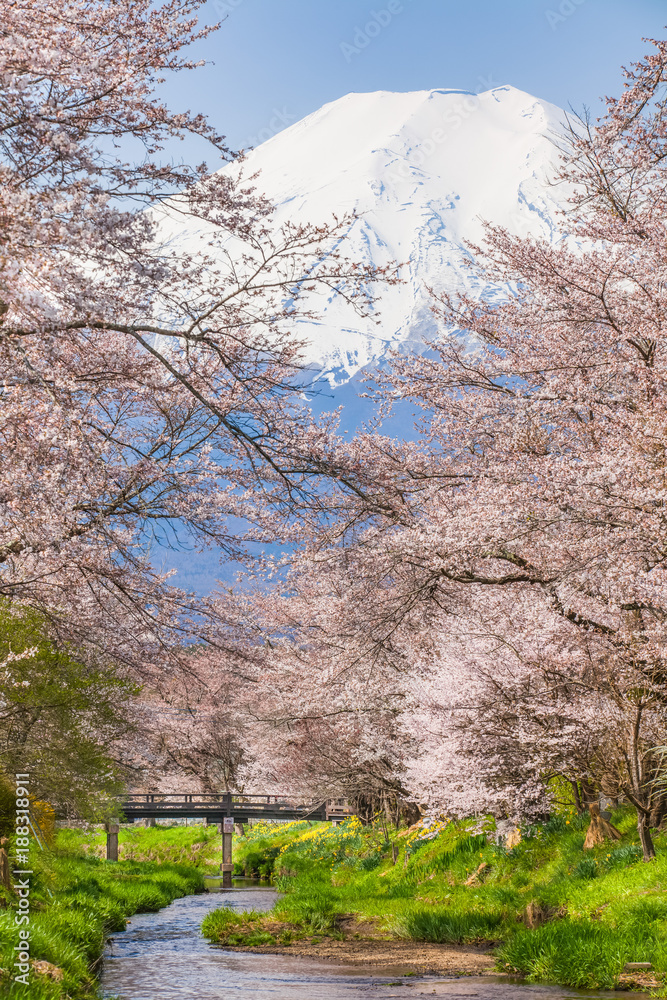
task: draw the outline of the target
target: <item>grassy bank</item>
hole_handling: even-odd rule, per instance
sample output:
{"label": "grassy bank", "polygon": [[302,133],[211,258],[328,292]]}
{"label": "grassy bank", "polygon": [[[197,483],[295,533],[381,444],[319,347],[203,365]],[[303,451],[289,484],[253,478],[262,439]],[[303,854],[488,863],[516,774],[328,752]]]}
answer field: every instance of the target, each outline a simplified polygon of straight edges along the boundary
{"label": "grassy bank", "polygon": [[[206,869],[221,861],[221,838],[216,826],[192,825],[171,827],[159,826],[147,827],[122,826],[119,833],[119,862],[128,860],[178,863]],[[96,828],[87,832],[76,830],[60,830],[59,835],[59,847],[70,845],[71,849],[100,858],[106,858],[106,835],[103,829]]]}
{"label": "grassy bank", "polygon": [[[216,910],[207,917],[202,930],[209,938],[230,944],[278,945],[305,938],[362,934],[441,943],[493,944],[498,969],[536,981],[547,981],[578,988],[612,988],[623,982],[662,981],[667,969],[667,836],[656,835],[657,859],[645,864],[638,846],[634,814],[619,810],[612,819],[623,833],[622,840],[583,853],[587,821],[574,816],[553,818],[549,823],[523,830],[520,843],[508,850],[494,843],[491,820],[479,831],[471,821],[385,834],[352,820],[339,827],[302,824],[254,828],[250,836],[236,842],[236,870],[268,874],[285,894],[269,916]],[[652,973],[623,975],[625,964],[650,961]]]}
{"label": "grassy bank", "polygon": [[104,842],[104,832],[91,833],[69,830],[60,830],[51,848],[42,852],[35,849],[31,852],[30,917],[30,983],[27,987],[12,982],[15,948],[18,938],[15,922],[16,898],[12,893],[2,893],[6,905],[0,911],[0,994],[33,1000],[88,1000],[97,996],[96,976],[106,937],[111,933],[123,930],[133,913],[157,911],[178,897],[203,890],[203,875],[214,847],[211,829],[179,827],[121,831],[120,862],[108,862],[99,856]]}

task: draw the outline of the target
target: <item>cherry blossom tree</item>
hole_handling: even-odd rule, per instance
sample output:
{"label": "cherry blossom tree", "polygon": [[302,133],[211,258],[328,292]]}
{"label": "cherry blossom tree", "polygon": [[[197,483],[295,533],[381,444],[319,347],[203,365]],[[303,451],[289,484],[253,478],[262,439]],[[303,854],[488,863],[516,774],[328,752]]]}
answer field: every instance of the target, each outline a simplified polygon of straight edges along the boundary
{"label": "cherry blossom tree", "polygon": [[[640,838],[647,858],[654,854],[649,828],[661,821],[664,802],[661,777],[662,755],[658,747],[667,722],[667,697],[662,676],[648,675],[644,664],[629,657],[613,638],[590,631],[584,638],[579,629],[551,612],[542,596],[532,588],[516,588],[509,602],[504,593],[487,595],[481,603],[473,593],[467,612],[461,602],[456,613],[443,620],[441,635],[434,641],[432,661],[418,673],[416,724],[424,733],[423,748],[412,766],[412,777],[428,799],[446,810],[466,813],[474,799],[492,811],[515,817],[548,813],[551,802],[549,783],[555,778],[564,779],[580,790],[593,818],[597,813],[599,792],[615,798],[624,795],[637,809]],[[472,779],[462,783],[461,768]]]}
{"label": "cherry blossom tree", "polygon": [[250,661],[241,664],[240,657],[227,654],[224,658],[203,647],[195,647],[183,652],[188,669],[172,670],[158,676],[159,686],[143,688],[138,711],[142,718],[141,739],[136,742],[134,764],[136,786],[151,792],[199,791],[203,793],[238,791],[243,788],[243,772],[252,744],[249,738],[249,722],[245,709],[249,693],[255,682]]}
{"label": "cherry blossom tree", "polygon": [[[485,794],[525,812],[544,808],[544,775],[559,774],[621,791],[635,806],[645,858],[653,854],[649,828],[658,804],[659,743],[664,745],[666,583],[664,497],[667,356],[664,343],[667,176],[665,172],[667,43],[655,41],[653,53],[627,71],[623,96],[609,101],[602,121],[574,120],[564,126],[561,182],[570,196],[559,235],[550,240],[517,237],[489,226],[484,246],[471,248],[480,286],[503,292],[499,295],[434,299],[443,334],[422,356],[402,355],[373,379],[382,415],[398,399],[421,408],[420,441],[400,442],[374,428],[345,447],[332,435],[327,444],[332,456],[344,454],[376,486],[358,491],[338,519],[316,532],[302,558],[306,575],[329,573],[349,598],[338,635],[364,649],[367,668],[391,653],[417,686],[415,718],[434,758],[417,757],[414,788],[439,785],[444,809],[457,773],[462,810]],[[461,760],[472,770],[463,780]]]}
{"label": "cherry blossom tree", "polygon": [[[445,330],[469,330],[469,339],[446,331],[431,356],[398,359],[384,382],[383,393],[413,400],[424,411],[424,456],[413,467],[410,485],[424,512],[408,530],[388,526],[386,540],[401,557],[411,598],[457,605],[463,588],[482,614],[502,591],[511,609],[527,587],[537,592],[532,613],[504,634],[505,641],[537,640],[546,652],[528,659],[539,666],[532,679],[549,677],[549,649],[554,620],[562,622],[562,640],[588,659],[594,678],[570,675],[551,716],[579,719],[577,741],[582,749],[589,738],[600,769],[637,806],[644,856],[653,854],[648,825],[653,804],[656,761],[650,746],[664,741],[664,656],[665,590],[664,455],[665,451],[664,230],[667,184],[663,161],[667,109],[663,95],[667,66],[667,45],[656,41],[654,53],[628,71],[623,98],[608,101],[607,116],[595,127],[578,121],[571,124],[561,178],[574,191],[562,226],[570,234],[551,242],[522,238],[489,227],[486,245],[475,250],[486,282],[510,284],[515,292],[501,305],[443,298],[436,306]],[[530,712],[513,723],[520,742],[522,724],[536,722]],[[555,739],[564,751],[567,741],[563,732]]]}
{"label": "cherry blossom tree", "polygon": [[[293,333],[298,322],[312,316],[317,296],[345,295],[352,309],[366,309],[369,282],[379,276],[347,260],[339,245],[350,219],[276,228],[268,205],[243,175],[243,161],[218,174],[172,161],[173,142],[192,136],[208,141],[217,160],[232,156],[222,140],[199,115],[169,110],[156,90],[163,76],[196,66],[182,52],[213,29],[196,25],[202,0],[92,2],[3,0],[0,40],[0,388],[0,593],[42,609],[56,638],[75,642],[145,672],[190,637],[212,642],[216,634],[215,607],[176,590],[151,564],[150,544],[214,545],[232,559],[243,554],[245,526],[260,539],[272,538],[281,519],[300,507],[308,509],[319,478],[345,479],[318,454],[319,431],[297,398],[302,374],[302,343]],[[173,241],[173,232],[186,218],[197,219],[196,235],[184,246]]]}
{"label": "cherry blossom tree", "polygon": [[[357,603],[338,587],[336,577],[323,571],[308,577],[302,566],[273,589],[262,588],[255,593],[218,595],[221,616],[231,623],[237,658],[230,677],[229,697],[233,700],[232,716],[245,757],[236,774],[237,788],[268,792],[273,789],[303,801],[319,802],[333,798],[347,798],[366,820],[382,810],[395,820],[405,810],[408,794],[402,777],[411,740],[402,727],[403,686],[388,657],[366,660],[364,643],[355,636],[353,620],[345,621]],[[217,652],[203,658],[216,677]]]}

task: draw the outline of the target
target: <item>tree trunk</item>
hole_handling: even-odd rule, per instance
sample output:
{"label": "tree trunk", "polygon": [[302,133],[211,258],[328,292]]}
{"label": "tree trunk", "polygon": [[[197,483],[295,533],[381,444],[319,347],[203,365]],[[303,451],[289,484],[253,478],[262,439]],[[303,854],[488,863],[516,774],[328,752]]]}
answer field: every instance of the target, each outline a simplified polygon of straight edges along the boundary
{"label": "tree trunk", "polygon": [[404,819],[408,828],[413,825],[421,819],[422,812],[418,804],[412,801],[404,800],[401,804],[400,815],[401,819]]}
{"label": "tree trunk", "polygon": [[599,802],[589,802],[590,822],[583,847],[584,850],[588,850],[603,843],[607,840],[617,840],[621,838],[621,832],[600,815]]}
{"label": "tree trunk", "polygon": [[655,857],[656,853],[650,832],[649,821],[649,816],[642,812],[638,812],[638,829],[640,841],[642,847],[644,860],[648,861]]}
{"label": "tree trunk", "polygon": [[7,838],[3,837],[0,841],[0,883],[6,890],[11,890],[12,888],[10,873],[10,866],[7,851],[8,843],[9,843]]}
{"label": "tree trunk", "polygon": [[649,821],[649,828],[658,828],[667,814],[667,799],[662,795],[653,806],[651,810]]}
{"label": "tree trunk", "polygon": [[579,782],[574,780],[570,780],[570,784],[572,788],[575,805],[577,814],[581,814],[585,809],[583,802]]}

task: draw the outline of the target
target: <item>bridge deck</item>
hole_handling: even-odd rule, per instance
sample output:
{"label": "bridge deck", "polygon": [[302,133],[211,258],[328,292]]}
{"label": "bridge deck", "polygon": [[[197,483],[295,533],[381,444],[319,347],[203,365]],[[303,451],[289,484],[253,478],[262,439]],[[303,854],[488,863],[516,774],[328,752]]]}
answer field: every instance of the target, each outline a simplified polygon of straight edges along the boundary
{"label": "bridge deck", "polygon": [[274,795],[251,795],[223,794],[217,795],[152,793],[128,797],[121,805],[123,815],[129,821],[144,818],[200,818],[208,822],[221,823],[225,817],[233,817],[235,822],[244,823],[251,818],[262,818],[268,820],[317,820],[322,821],[341,820],[355,814],[348,806],[334,802],[307,803],[291,802]]}

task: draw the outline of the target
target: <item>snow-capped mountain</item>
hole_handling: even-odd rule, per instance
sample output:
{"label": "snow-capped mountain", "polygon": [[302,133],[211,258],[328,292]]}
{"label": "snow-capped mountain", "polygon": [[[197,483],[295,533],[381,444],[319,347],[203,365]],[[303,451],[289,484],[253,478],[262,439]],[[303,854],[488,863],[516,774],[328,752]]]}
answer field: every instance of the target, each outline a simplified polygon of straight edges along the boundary
{"label": "snow-capped mountain", "polygon": [[558,155],[552,138],[564,116],[559,108],[505,85],[480,94],[451,90],[350,94],[326,106],[279,133],[248,154],[244,174],[260,173],[256,184],[276,207],[276,221],[293,220],[319,222],[352,210],[359,215],[347,234],[347,249],[353,258],[381,265],[400,263],[403,283],[382,292],[379,321],[358,319],[345,304],[334,299],[326,306],[321,322],[298,330],[311,342],[310,359],[333,384],[345,382],[361,368],[376,362],[391,348],[413,349],[435,331],[426,288],[454,290],[463,287],[481,295],[494,293],[475,286],[462,264],[467,252],[464,241],[479,241],[483,234],[482,219],[506,226],[514,233],[553,234],[557,196],[547,183]]}
{"label": "snow-capped mountain", "polygon": [[[361,369],[380,362],[390,349],[415,350],[436,331],[426,288],[456,290],[464,287],[481,295],[500,294],[499,289],[473,288],[471,275],[463,265],[466,241],[479,242],[483,234],[482,219],[504,225],[514,233],[554,234],[558,191],[547,184],[558,158],[551,136],[565,116],[560,109],[508,86],[476,95],[460,91],[439,90],[404,93],[351,94],[325,106],[248,153],[243,169],[245,177],[260,172],[255,183],[276,207],[277,222],[301,220],[319,223],[353,210],[359,215],[347,235],[349,256],[381,265],[400,263],[403,284],[386,289],[379,303],[380,323],[358,319],[349,307],[335,299],[325,304],[321,321],[298,330],[310,340],[310,359],[335,388],[316,395],[311,404],[316,410],[344,406],[343,427],[352,431],[372,415],[372,404],[358,395],[356,383],[348,381]],[[216,553],[201,554],[195,561],[170,552],[166,565],[178,565],[178,584],[206,593],[215,587],[217,578],[237,571],[219,565]],[[206,229],[194,219],[185,226],[183,214],[164,212],[161,237],[178,252],[207,245]],[[412,424],[408,413],[399,434]],[[238,169],[231,163],[224,171]]]}

